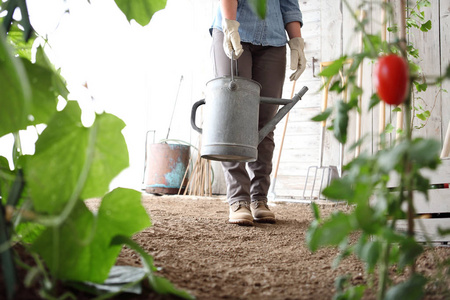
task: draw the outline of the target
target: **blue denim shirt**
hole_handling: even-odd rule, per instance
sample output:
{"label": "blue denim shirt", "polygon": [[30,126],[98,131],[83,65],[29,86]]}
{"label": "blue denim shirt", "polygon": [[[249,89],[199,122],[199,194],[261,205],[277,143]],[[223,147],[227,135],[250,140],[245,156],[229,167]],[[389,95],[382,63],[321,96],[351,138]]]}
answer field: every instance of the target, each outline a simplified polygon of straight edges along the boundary
{"label": "blue denim shirt", "polygon": [[[286,45],[287,39],[285,28],[286,24],[295,21],[299,21],[303,26],[302,15],[299,6],[298,0],[271,0],[267,1],[266,18],[261,20],[253,11],[249,5],[247,0],[238,0],[237,20],[240,24],[239,31],[240,37],[242,42],[247,42],[255,45],[270,46],[275,46],[277,47]],[[219,6],[210,30],[211,32],[213,27],[222,31],[222,14]]]}

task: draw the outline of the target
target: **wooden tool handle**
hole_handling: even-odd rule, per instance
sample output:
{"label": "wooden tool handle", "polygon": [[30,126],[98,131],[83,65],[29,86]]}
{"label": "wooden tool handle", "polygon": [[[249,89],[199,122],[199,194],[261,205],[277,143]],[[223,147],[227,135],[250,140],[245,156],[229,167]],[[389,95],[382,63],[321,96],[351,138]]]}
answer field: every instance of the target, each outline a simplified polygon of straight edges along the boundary
{"label": "wooden tool handle", "polygon": [[442,151],[440,157],[441,158],[443,158],[450,157],[450,122],[449,122],[445,138],[444,137],[444,141]]}

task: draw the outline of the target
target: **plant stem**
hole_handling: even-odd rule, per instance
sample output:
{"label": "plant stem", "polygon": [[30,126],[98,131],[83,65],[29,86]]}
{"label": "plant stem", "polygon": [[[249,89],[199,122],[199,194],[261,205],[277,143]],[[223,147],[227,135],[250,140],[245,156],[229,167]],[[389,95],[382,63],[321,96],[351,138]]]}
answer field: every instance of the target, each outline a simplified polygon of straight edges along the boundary
{"label": "plant stem", "polygon": [[388,242],[384,242],[382,247],[382,251],[381,252],[382,258],[379,271],[379,280],[378,287],[377,300],[383,300],[385,295],[387,286],[388,276],[389,257],[390,253],[390,243]]}
{"label": "plant stem", "polygon": [[[407,205],[407,232],[409,236],[414,237],[414,220],[415,210],[413,200],[413,190],[412,163],[409,157],[404,157],[404,175],[402,181],[404,180],[404,184],[407,193],[406,197]],[[407,94],[404,104],[404,111],[406,120],[405,125],[405,138],[408,143],[411,143],[412,138],[412,134],[411,113],[411,102],[412,86],[413,84],[411,79],[410,81]],[[406,0],[401,0],[400,15],[400,28],[401,36],[400,45],[402,56],[407,60],[406,37],[406,11],[407,5]],[[411,269],[411,276],[413,276],[415,272],[415,261],[412,262]]]}
{"label": "plant stem", "polygon": [[[376,58],[378,51],[375,47],[370,38],[368,38],[368,35],[365,29],[363,22],[359,20],[357,14],[353,13],[351,13],[351,15],[357,24],[357,26],[361,31],[364,39],[367,41],[368,45],[370,45],[371,55]],[[345,0],[343,1],[347,8],[350,12],[353,12],[353,10],[349,3],[348,4],[348,0]]]}

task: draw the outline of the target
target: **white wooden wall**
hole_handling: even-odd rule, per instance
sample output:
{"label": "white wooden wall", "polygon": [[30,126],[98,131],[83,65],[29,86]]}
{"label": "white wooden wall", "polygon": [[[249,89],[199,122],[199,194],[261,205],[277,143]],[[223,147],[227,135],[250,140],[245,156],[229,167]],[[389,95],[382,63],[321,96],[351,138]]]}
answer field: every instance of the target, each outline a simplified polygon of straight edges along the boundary
{"label": "white wooden wall", "polygon": [[[276,181],[275,190],[277,197],[298,198],[302,197],[307,167],[319,165],[319,142],[320,124],[309,119],[319,113],[322,96],[319,90],[322,81],[317,75],[319,71],[319,62],[335,60],[344,53],[351,53],[357,50],[359,36],[354,33],[354,22],[342,0],[299,0],[303,16],[304,23],[302,34],[306,42],[307,69],[296,84],[296,93],[305,85],[309,87],[309,91],[290,113]],[[189,0],[187,5],[193,9],[186,10],[188,23],[185,24],[191,32],[168,34],[172,40],[178,34],[191,35],[190,44],[178,45],[180,49],[196,43],[196,50],[182,59],[193,61],[184,73],[184,81],[171,130],[171,138],[185,140],[197,146],[199,136],[195,131],[190,130],[189,119],[192,103],[202,98],[206,83],[212,76],[209,52],[211,39],[207,30],[211,23],[218,0]],[[420,64],[425,72],[431,75],[440,75],[450,63],[450,1],[432,1],[432,7],[425,9],[427,18],[432,19],[433,29],[425,34],[413,31],[409,37],[419,49],[422,60]],[[431,137],[442,140],[450,118],[450,93],[438,93],[437,88],[431,88],[421,96],[424,101],[422,105],[431,110],[434,104],[432,115],[426,127],[416,132],[416,135]],[[378,108],[368,114],[367,109],[372,89],[372,62],[366,61],[363,65],[363,85],[365,92],[362,98],[362,136],[369,136],[360,151],[376,152],[378,140]],[[165,138],[167,113],[164,121],[158,120],[157,107],[161,107],[161,99],[157,99],[150,90],[148,130],[154,129],[157,124],[165,124],[156,139]],[[339,145],[328,131],[325,141],[324,165],[339,166]],[[380,32],[380,9],[374,0],[365,7],[366,13],[374,20],[367,25],[366,30],[371,33]],[[174,99],[179,76],[172,64],[168,69],[172,72],[170,77],[160,77],[152,80],[149,89],[156,89],[162,80],[173,80],[172,88],[166,92],[169,103]],[[214,161],[215,179],[213,193],[223,194],[226,192],[220,163]],[[278,125],[275,131],[276,148],[274,154],[274,168],[277,162],[285,118]],[[288,78],[291,73],[287,65],[283,98],[291,98],[292,84]],[[386,107],[386,121],[396,125],[396,114],[391,113],[392,107]],[[353,142],[355,135],[355,119],[353,115],[349,128],[349,143]],[[346,153],[344,162],[348,162],[355,153]],[[352,6],[356,8],[361,0],[349,0]],[[450,82],[446,81],[442,87],[450,92]],[[330,94],[329,106],[337,99],[335,95]],[[170,0],[170,3],[187,3],[183,0]],[[173,106],[169,105],[163,110],[171,110]],[[177,5],[170,8],[177,9]]]}
{"label": "white wooden wall", "polygon": [[[276,197],[288,197],[301,198],[308,166],[317,166],[319,158],[319,124],[308,120],[320,111],[321,94],[316,92],[320,85],[320,79],[312,75],[312,58],[318,59],[314,69],[318,74],[319,62],[334,60],[344,53],[352,53],[358,51],[360,36],[354,32],[355,22],[342,1],[323,1],[301,0],[300,4],[305,22],[302,32],[306,42],[306,54],[308,61],[308,68],[297,83],[297,89],[305,84],[311,89],[307,96],[291,111],[275,187]],[[421,59],[419,63],[425,74],[433,76],[442,74],[450,62],[450,1],[432,1],[432,6],[425,9],[426,18],[432,21],[432,28],[427,34],[413,29],[407,37],[419,50]],[[415,131],[413,135],[435,138],[442,141],[450,118],[450,95],[436,87],[429,87],[427,91],[415,97],[418,102],[432,113],[425,127]],[[379,107],[368,113],[369,98],[373,90],[372,80],[373,62],[366,60],[363,64],[363,87],[365,92],[362,97],[361,136],[368,136],[360,151],[377,152],[379,125]],[[367,32],[377,34],[381,29],[381,11],[377,1],[373,1],[364,7],[368,18],[373,20],[366,25]],[[331,136],[331,132],[326,132],[324,165],[339,166],[339,145]],[[354,114],[350,120],[348,135],[350,144],[355,141],[356,131],[356,117]],[[392,112],[393,107],[386,106],[386,123],[397,125],[397,114]],[[277,145],[280,146],[284,119],[275,130]],[[344,164],[356,155],[345,149]],[[286,82],[284,96],[289,97],[292,83]],[[355,10],[361,1],[357,0],[348,0]],[[441,87],[450,92],[450,84],[447,80]],[[329,106],[337,97],[330,94]],[[276,165],[278,146],[273,157]],[[391,140],[396,137],[392,133]],[[311,191],[308,184],[307,192]],[[415,125],[419,124],[416,118]]]}

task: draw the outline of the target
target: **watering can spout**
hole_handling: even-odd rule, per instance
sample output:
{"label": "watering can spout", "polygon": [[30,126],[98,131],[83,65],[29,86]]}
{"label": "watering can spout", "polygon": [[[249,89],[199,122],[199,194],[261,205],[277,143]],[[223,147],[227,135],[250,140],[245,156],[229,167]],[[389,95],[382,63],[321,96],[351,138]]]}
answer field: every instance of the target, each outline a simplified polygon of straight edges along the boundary
{"label": "watering can spout", "polygon": [[291,99],[293,100],[278,99],[263,97],[261,97],[261,103],[275,104],[284,105],[281,109],[279,109],[275,116],[259,131],[259,137],[258,144],[262,142],[262,141],[270,132],[274,130],[276,126],[283,118],[293,107],[298,101],[302,99],[302,97],[309,89],[305,86]]}

